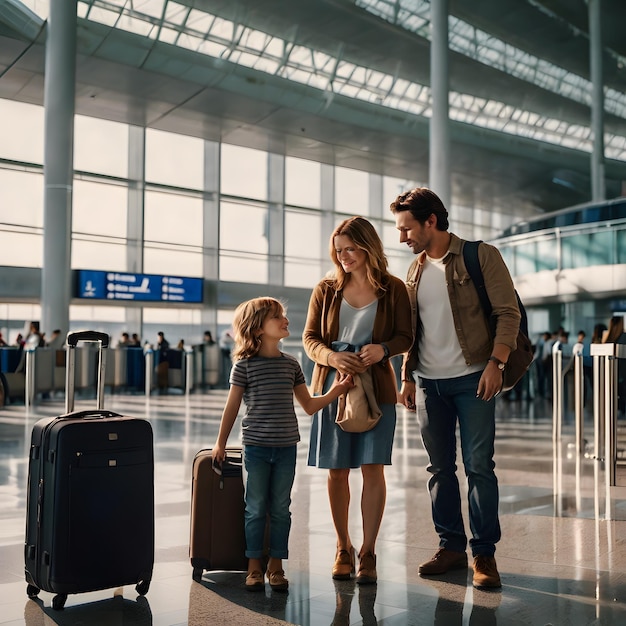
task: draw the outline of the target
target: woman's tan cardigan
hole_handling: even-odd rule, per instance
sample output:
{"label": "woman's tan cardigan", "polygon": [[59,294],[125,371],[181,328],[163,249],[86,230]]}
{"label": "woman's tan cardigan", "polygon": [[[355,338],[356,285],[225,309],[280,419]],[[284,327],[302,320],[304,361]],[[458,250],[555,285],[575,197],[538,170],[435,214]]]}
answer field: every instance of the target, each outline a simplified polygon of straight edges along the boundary
{"label": "woman's tan cardigan", "polygon": [[[311,386],[313,394],[321,394],[329,371],[328,358],[332,352],[330,345],[338,336],[340,306],[342,301],[342,292],[336,289],[335,279],[324,279],[315,287],[310,300],[303,338],[303,343],[306,353],[315,363]],[[411,311],[407,290],[403,281],[393,276],[389,276],[385,292],[379,297],[372,335],[372,344],[383,343],[388,347],[390,356],[404,353],[410,348],[413,338]],[[397,388],[395,375],[391,364],[386,360],[371,366],[375,392],[378,403],[397,403]]]}

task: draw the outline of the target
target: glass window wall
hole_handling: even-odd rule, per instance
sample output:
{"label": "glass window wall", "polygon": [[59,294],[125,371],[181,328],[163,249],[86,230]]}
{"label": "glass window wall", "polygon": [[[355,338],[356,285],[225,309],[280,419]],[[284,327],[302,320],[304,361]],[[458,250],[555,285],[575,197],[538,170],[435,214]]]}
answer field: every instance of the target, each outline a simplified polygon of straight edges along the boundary
{"label": "glass window wall", "polygon": [[127,214],[128,192],[127,186],[103,183],[86,180],[74,179],[72,221],[72,230],[78,234],[92,234],[125,239],[127,232]]}
{"label": "glass window wall", "polygon": [[201,190],[204,182],[204,147],[202,139],[165,132],[148,128],[146,130],[145,171],[146,181],[154,183],[192,189]]}
{"label": "glass window wall", "polygon": [[220,215],[220,247],[221,251],[219,276],[221,280],[267,284],[268,278],[268,210],[266,205],[258,205],[249,203],[222,201]]}
{"label": "glass window wall", "polygon": [[[322,262],[320,256],[323,252],[321,237],[321,213],[290,210],[285,211],[285,259],[284,276],[285,286],[311,288],[318,282],[322,274],[320,269]],[[323,260],[327,260],[327,255],[323,255]]]}
{"label": "glass window wall", "polygon": [[221,144],[221,191],[224,195],[263,200],[267,200],[268,194],[267,184],[268,176],[268,162],[267,153],[259,150],[226,144]]}
{"label": "glass window wall", "polygon": [[626,227],[623,227],[616,231],[616,263],[621,264],[626,264]]}
{"label": "glass window wall", "polygon": [[71,266],[75,269],[86,269],[108,271],[127,271],[127,249],[125,240],[111,241],[103,240],[100,238],[82,235],[74,235],[71,248]]}
{"label": "glass window wall", "polygon": [[43,164],[44,129],[44,111],[43,107],[32,105],[10,100],[0,99],[0,136],[2,140],[0,148],[0,158],[29,163]]}
{"label": "glass window wall", "polygon": [[104,174],[110,176],[124,178],[128,176],[128,126],[125,124],[77,115],[75,119],[74,150],[74,166],[75,170]]}
{"label": "glass window wall", "polygon": [[[208,249],[218,244],[219,280],[267,285],[269,268],[268,152],[224,144],[220,145],[220,190],[213,203],[214,189],[205,189],[204,140],[150,129],[146,130],[145,181],[128,181],[128,167],[138,156],[130,154],[128,125],[76,116],[75,169],[72,217],[72,268],[123,271],[139,267],[147,273],[202,277],[206,269]],[[370,174],[341,166],[334,169],[334,195],[325,200],[333,205],[322,209],[322,165],[318,162],[286,156],[285,173],[284,246],[284,286],[310,290],[332,266],[328,256],[325,230],[351,215],[370,216]],[[0,215],[0,265],[41,267],[43,260],[43,108],[0,100],[0,120],[3,141],[0,151]],[[514,275],[557,269],[558,263],[575,268],[601,263],[626,263],[626,230],[617,228],[592,234],[563,230],[560,251],[553,233],[500,248]],[[374,223],[383,241],[391,272],[402,279],[415,256],[401,242],[388,206],[401,193],[421,184],[416,181],[382,176],[382,211]],[[483,207],[453,207],[451,229],[461,236],[486,239],[502,222],[496,213]],[[144,319],[148,333],[156,334],[159,325],[187,335],[200,325],[200,308],[156,307]],[[72,306],[71,318],[92,326],[98,324],[118,325],[124,322],[123,308],[110,306]],[[207,197],[219,213],[219,233],[208,233],[206,224],[218,218],[204,214]],[[34,127],[40,135],[28,145]],[[11,118],[20,132],[14,134]]]}
{"label": "glass window wall", "polygon": [[558,269],[558,256],[557,243],[553,237],[550,237],[516,245],[514,248],[514,263],[509,262],[505,255],[505,248],[501,249],[508,266],[514,275],[519,276],[547,270],[554,270]]}
{"label": "glass window wall", "polygon": [[613,245],[612,247],[613,234],[610,230],[606,232],[586,233],[571,235],[564,235],[562,239],[562,265],[564,269],[581,268],[598,265],[605,265],[613,263]]}
{"label": "glass window wall", "polygon": [[0,168],[0,224],[14,224],[39,228],[43,227],[43,173]]}
{"label": "glass window wall", "polygon": [[383,216],[388,217],[387,213],[391,214],[389,210],[389,206],[400,194],[420,186],[425,186],[425,183],[418,183],[417,181],[394,177],[387,176],[383,176]]}
{"label": "glass window wall", "polygon": [[367,172],[341,167],[335,167],[335,208],[336,212],[352,215],[359,215],[367,217],[370,213],[369,200],[369,177]]}
{"label": "glass window wall", "polygon": [[319,163],[298,158],[290,157],[286,157],[285,162],[285,202],[290,205],[315,208],[319,209],[321,206],[321,164]]}
{"label": "glass window wall", "polygon": [[41,267],[43,262],[43,173],[39,172],[0,168],[0,265],[28,267]]}
{"label": "glass window wall", "polygon": [[160,242],[202,247],[203,242],[202,238],[203,220],[203,208],[201,196],[184,195],[175,193],[147,190],[145,194],[145,202],[144,233],[146,241],[155,242]]}

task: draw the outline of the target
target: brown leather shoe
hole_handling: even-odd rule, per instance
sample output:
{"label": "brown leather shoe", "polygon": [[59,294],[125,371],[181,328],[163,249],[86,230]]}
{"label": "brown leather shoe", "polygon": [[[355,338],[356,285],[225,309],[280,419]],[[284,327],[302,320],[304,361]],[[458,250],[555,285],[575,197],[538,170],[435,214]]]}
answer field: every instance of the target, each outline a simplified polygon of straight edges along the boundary
{"label": "brown leather shoe", "polygon": [[372,552],[368,552],[359,555],[359,567],[356,579],[357,584],[361,585],[368,584],[374,584],[377,582],[376,557]]}
{"label": "brown leather shoe", "polygon": [[289,581],[285,578],[283,569],[272,572],[268,571],[267,573],[270,586],[274,591],[287,591],[289,586]]}
{"label": "brown leather shoe", "polygon": [[474,558],[473,565],[474,572],[473,579],[473,586],[477,588],[501,588],[501,580],[497,568],[494,556],[478,555]]}
{"label": "brown leather shoe", "polygon": [[336,558],[332,570],[332,578],[338,580],[345,580],[350,579],[351,574],[355,572],[355,548],[351,546],[350,550],[337,550]]}
{"label": "brown leather shoe", "polygon": [[248,591],[261,591],[265,588],[264,577],[263,573],[259,570],[255,570],[248,573],[245,582],[245,586]]}
{"label": "brown leather shoe", "polygon": [[439,548],[432,558],[419,566],[418,571],[419,575],[434,575],[443,574],[452,569],[458,569],[467,568],[468,564],[467,555],[465,552],[459,552],[448,550],[444,548]]}

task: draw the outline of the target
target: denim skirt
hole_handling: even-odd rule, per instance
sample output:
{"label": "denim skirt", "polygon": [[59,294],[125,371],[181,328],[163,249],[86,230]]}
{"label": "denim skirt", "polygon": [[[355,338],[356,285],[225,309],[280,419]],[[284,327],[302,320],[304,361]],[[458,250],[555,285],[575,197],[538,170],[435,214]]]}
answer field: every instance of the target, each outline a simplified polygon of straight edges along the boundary
{"label": "denim skirt", "polygon": [[[308,465],[326,469],[341,469],[356,468],[366,464],[379,464],[390,465],[396,424],[396,404],[381,404],[382,417],[374,428],[362,433],[351,433],[343,431],[335,422],[338,400],[334,401],[313,416],[309,446]],[[336,372],[331,369],[326,379],[324,393],[331,386]]]}

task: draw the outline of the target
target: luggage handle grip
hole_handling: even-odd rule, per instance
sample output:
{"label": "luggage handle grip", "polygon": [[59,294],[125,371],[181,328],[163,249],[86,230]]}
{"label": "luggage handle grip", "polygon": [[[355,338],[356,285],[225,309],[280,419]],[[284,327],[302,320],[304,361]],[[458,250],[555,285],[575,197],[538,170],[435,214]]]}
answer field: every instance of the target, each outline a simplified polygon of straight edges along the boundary
{"label": "luggage handle grip", "polygon": [[68,346],[75,347],[80,341],[91,341],[95,342],[97,341],[101,342],[102,348],[107,348],[109,344],[109,335],[103,332],[86,330],[86,331],[69,332],[67,335],[66,342]]}
{"label": "luggage handle grip", "polygon": [[[120,417],[118,413],[112,411],[104,410],[96,410],[94,411],[84,411],[88,414],[79,417],[85,420],[98,420],[107,418]],[[70,419],[74,420],[79,416],[75,413],[71,412],[61,416],[57,419]]]}
{"label": "luggage handle grip", "polygon": [[66,339],[66,352],[67,356],[66,363],[65,414],[69,414],[74,408],[75,382],[75,360],[76,346],[79,341],[85,341],[98,342],[98,362],[96,396],[97,400],[97,409],[100,410],[104,409],[104,377],[106,362],[106,348],[108,348],[110,339],[108,334],[103,332],[87,330],[87,331],[68,332]]}

